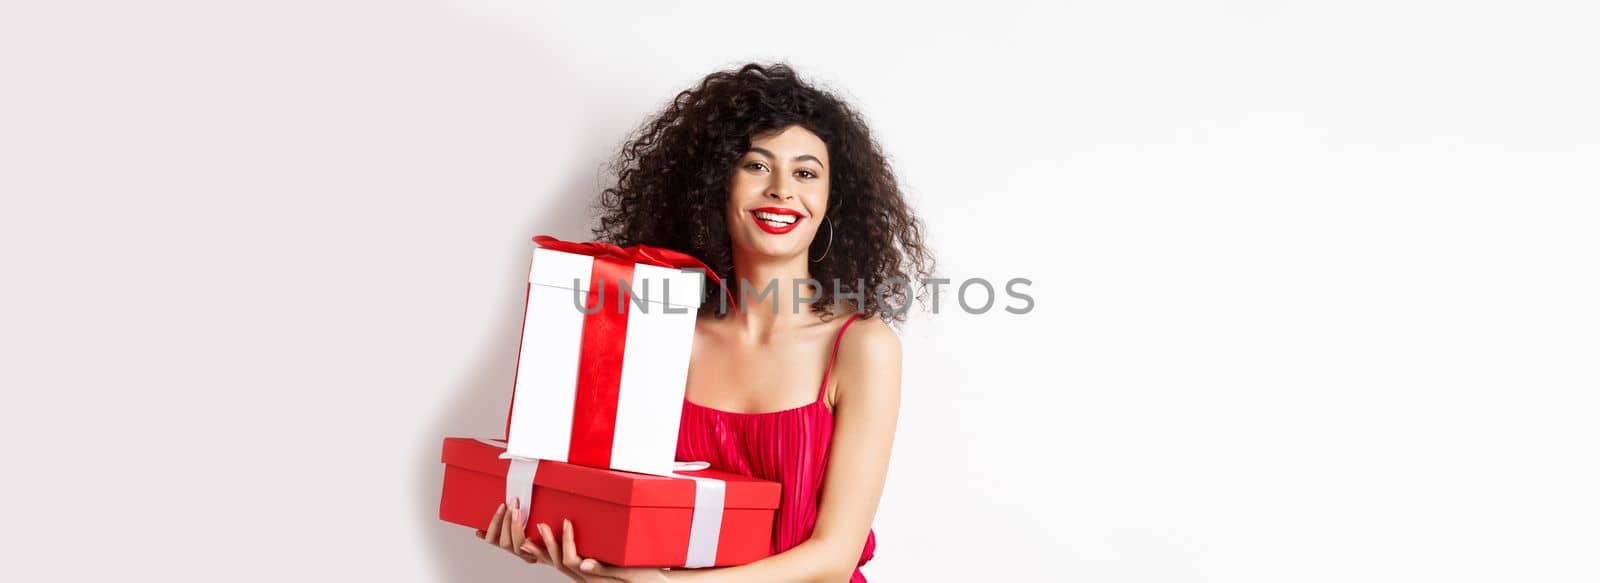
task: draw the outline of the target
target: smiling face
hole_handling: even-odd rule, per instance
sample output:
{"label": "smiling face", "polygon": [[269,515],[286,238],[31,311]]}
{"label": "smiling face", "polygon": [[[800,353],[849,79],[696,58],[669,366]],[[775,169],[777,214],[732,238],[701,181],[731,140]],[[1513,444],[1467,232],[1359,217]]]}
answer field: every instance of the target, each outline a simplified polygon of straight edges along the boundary
{"label": "smiling face", "polygon": [[827,208],[829,193],[829,160],[826,144],[812,132],[796,125],[782,130],[752,137],[750,149],[738,160],[728,186],[727,229],[736,252],[740,250],[764,257],[785,258],[806,254]]}

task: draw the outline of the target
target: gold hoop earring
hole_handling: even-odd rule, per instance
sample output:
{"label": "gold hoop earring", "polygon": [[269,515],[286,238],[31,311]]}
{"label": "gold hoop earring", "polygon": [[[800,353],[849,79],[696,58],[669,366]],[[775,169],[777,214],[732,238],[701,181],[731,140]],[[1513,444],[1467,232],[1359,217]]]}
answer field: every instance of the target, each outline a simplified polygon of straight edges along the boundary
{"label": "gold hoop earring", "polygon": [[815,259],[811,259],[811,262],[818,262],[825,258],[829,251],[831,251],[831,244],[833,232],[833,228],[828,216],[824,216],[823,222],[828,224],[829,228],[829,232],[828,243],[822,256]]}

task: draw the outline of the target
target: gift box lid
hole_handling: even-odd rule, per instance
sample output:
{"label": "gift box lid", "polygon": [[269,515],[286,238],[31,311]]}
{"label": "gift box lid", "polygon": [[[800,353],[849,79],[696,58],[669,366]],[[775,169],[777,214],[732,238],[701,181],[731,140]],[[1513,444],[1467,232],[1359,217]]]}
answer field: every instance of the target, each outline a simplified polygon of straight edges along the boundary
{"label": "gift box lid", "polygon": [[[701,302],[704,276],[702,272],[639,263],[633,266],[628,293],[613,288],[610,293],[627,293],[632,295],[627,299],[682,308],[698,308]],[[586,293],[590,290],[594,257],[555,249],[535,248],[530,268],[529,284]],[[607,297],[606,301],[608,306],[619,299]]]}
{"label": "gift box lid", "polygon": [[[694,507],[696,487],[693,480],[595,468],[559,462],[541,461],[534,482],[536,486],[551,488],[622,505],[637,507]],[[511,460],[499,458],[506,448],[502,442],[474,438],[453,437],[444,439],[441,460],[446,464],[497,476],[506,476]],[[709,469],[679,473],[688,476],[718,479],[726,483],[724,508],[774,509],[778,506],[781,490],[781,484],[736,474]]]}

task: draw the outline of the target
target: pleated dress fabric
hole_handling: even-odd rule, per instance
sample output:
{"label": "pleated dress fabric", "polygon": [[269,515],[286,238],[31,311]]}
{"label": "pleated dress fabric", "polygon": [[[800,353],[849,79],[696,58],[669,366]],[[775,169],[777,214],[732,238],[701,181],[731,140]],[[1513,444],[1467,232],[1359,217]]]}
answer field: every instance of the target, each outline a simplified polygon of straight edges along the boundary
{"label": "pleated dress fabric", "polygon": [[[782,486],[782,497],[776,515],[772,543],[772,554],[781,553],[809,539],[817,519],[822,483],[827,467],[827,456],[833,432],[833,416],[825,401],[826,389],[844,332],[860,314],[850,316],[838,332],[817,399],[810,404],[780,411],[753,413],[729,412],[698,405],[685,398],[676,458],[685,461],[706,461],[714,468],[766,480],[779,482]],[[870,530],[851,583],[862,583],[866,581],[859,568],[872,558],[875,547],[875,535]]]}

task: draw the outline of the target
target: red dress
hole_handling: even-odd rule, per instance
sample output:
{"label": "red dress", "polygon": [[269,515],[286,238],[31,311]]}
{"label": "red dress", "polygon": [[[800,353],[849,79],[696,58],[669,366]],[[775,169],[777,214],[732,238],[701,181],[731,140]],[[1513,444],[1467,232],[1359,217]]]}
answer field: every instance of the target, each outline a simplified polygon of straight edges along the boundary
{"label": "red dress", "polygon": [[[729,412],[698,405],[685,398],[677,448],[677,460],[708,462],[713,468],[782,483],[782,497],[777,511],[772,542],[773,555],[788,550],[809,538],[817,518],[821,491],[833,429],[833,414],[825,403],[826,389],[843,333],[860,314],[855,314],[842,326],[835,340],[818,398],[810,404],[779,411],[759,413]],[[872,558],[875,547],[875,536],[870,530],[851,583],[866,583],[859,567]]]}

